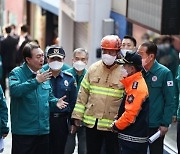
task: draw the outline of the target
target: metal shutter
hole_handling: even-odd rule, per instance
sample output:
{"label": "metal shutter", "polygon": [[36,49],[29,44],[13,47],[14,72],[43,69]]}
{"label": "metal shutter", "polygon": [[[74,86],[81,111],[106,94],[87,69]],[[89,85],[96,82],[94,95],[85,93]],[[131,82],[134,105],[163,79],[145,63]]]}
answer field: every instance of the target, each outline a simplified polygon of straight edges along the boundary
{"label": "metal shutter", "polygon": [[88,23],[86,22],[87,23],[83,22],[75,22],[74,25],[74,49],[82,47],[80,48],[84,48],[87,49],[88,47]]}

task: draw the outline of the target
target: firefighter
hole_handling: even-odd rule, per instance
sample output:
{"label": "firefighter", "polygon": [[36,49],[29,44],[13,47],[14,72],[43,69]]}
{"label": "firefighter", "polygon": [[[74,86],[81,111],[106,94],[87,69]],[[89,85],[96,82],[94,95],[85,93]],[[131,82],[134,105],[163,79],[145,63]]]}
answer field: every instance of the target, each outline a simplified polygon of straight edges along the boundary
{"label": "firefighter", "polygon": [[118,110],[124,90],[123,89],[123,85],[118,81],[123,78],[121,71],[122,66],[115,64],[115,59],[116,59],[121,46],[121,41],[119,37],[115,35],[108,35],[103,38],[101,42],[102,56],[102,60],[96,62],[90,66],[83,80],[82,80],[80,89],[76,103],[72,115],[73,120],[74,118],[74,123],[78,128],[83,120],[86,127],[87,154],[99,154],[101,150],[102,144],[105,141],[105,150],[107,154],[118,154],[118,145],[117,134],[112,133],[110,126],[118,112]]}
{"label": "firefighter", "polygon": [[121,59],[115,61],[120,64],[123,64],[124,70],[126,73],[125,78],[120,82],[124,84],[125,90],[125,94],[118,113],[118,119],[113,125],[111,129],[116,130],[120,133],[118,133],[119,144],[122,150],[121,154],[134,154],[132,153],[141,154],[147,154],[148,138],[148,114],[149,108],[148,89],[145,81],[143,77],[141,72],[142,68],[142,59],[140,55],[135,52],[129,52],[129,50],[126,54],[125,58]]}

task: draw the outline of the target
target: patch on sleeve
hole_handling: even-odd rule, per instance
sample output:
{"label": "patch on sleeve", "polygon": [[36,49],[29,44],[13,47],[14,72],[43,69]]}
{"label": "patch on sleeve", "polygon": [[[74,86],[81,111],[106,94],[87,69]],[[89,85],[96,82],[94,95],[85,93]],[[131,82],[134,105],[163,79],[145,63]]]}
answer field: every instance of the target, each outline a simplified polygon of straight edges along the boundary
{"label": "patch on sleeve", "polygon": [[132,89],[137,89],[138,85],[138,82],[136,80],[134,83],[133,81]]}
{"label": "patch on sleeve", "polygon": [[167,85],[168,87],[173,86],[173,81],[167,81]]}
{"label": "patch on sleeve", "polygon": [[134,96],[132,94],[127,97],[127,101],[129,104],[133,103],[134,99]]}

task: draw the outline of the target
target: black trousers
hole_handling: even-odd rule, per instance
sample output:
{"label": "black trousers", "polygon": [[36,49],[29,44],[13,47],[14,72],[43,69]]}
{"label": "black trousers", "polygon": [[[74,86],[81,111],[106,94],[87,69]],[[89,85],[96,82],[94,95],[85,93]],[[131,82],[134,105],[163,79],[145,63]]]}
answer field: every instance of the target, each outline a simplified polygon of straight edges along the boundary
{"label": "black trousers", "polygon": [[64,154],[65,147],[68,135],[68,117],[67,115],[63,115],[56,113],[51,113],[50,116],[50,154]]}
{"label": "black trousers", "polygon": [[5,66],[2,68],[3,70],[2,76],[1,85],[4,93],[5,95],[6,85],[7,87],[6,83],[6,79],[9,75],[9,74],[14,67],[9,67]]}
{"label": "black trousers", "polygon": [[106,154],[117,154],[119,153],[119,149],[118,142],[117,134],[115,134],[109,131],[101,131],[96,129],[96,125],[94,128],[86,128],[86,136],[87,150],[87,154],[99,154],[101,153],[101,149],[104,141],[105,146],[104,147],[106,148],[104,149]]}
{"label": "black trousers", "polygon": [[49,148],[49,137],[48,133],[47,135],[18,135],[12,134],[12,154],[48,154]]}
{"label": "black trousers", "polygon": [[121,152],[119,153],[122,154],[147,154],[148,142],[142,143],[133,142],[127,141],[120,139],[119,140],[119,147]]}
{"label": "black trousers", "polygon": [[[163,154],[163,147],[164,143],[163,145],[164,141],[164,137],[166,136],[161,136],[163,137],[160,137],[152,143],[149,143],[149,146],[150,154]],[[158,130],[158,128],[149,128],[149,137],[156,133]]]}

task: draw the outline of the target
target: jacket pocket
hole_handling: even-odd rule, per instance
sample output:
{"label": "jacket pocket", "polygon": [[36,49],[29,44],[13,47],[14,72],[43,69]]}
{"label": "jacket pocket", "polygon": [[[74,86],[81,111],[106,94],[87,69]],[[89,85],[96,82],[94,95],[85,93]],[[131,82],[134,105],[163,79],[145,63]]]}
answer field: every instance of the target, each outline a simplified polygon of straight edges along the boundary
{"label": "jacket pocket", "polygon": [[123,89],[123,87],[122,83],[121,83],[119,78],[117,78],[113,80],[112,81],[109,85],[109,87],[111,87],[115,89]]}
{"label": "jacket pocket", "polygon": [[92,77],[94,78],[90,79],[90,83],[92,84],[95,83],[99,83],[100,81],[100,77]]}
{"label": "jacket pocket", "polygon": [[151,87],[156,88],[161,88],[162,86],[162,82],[154,82],[152,81],[151,83]]}

